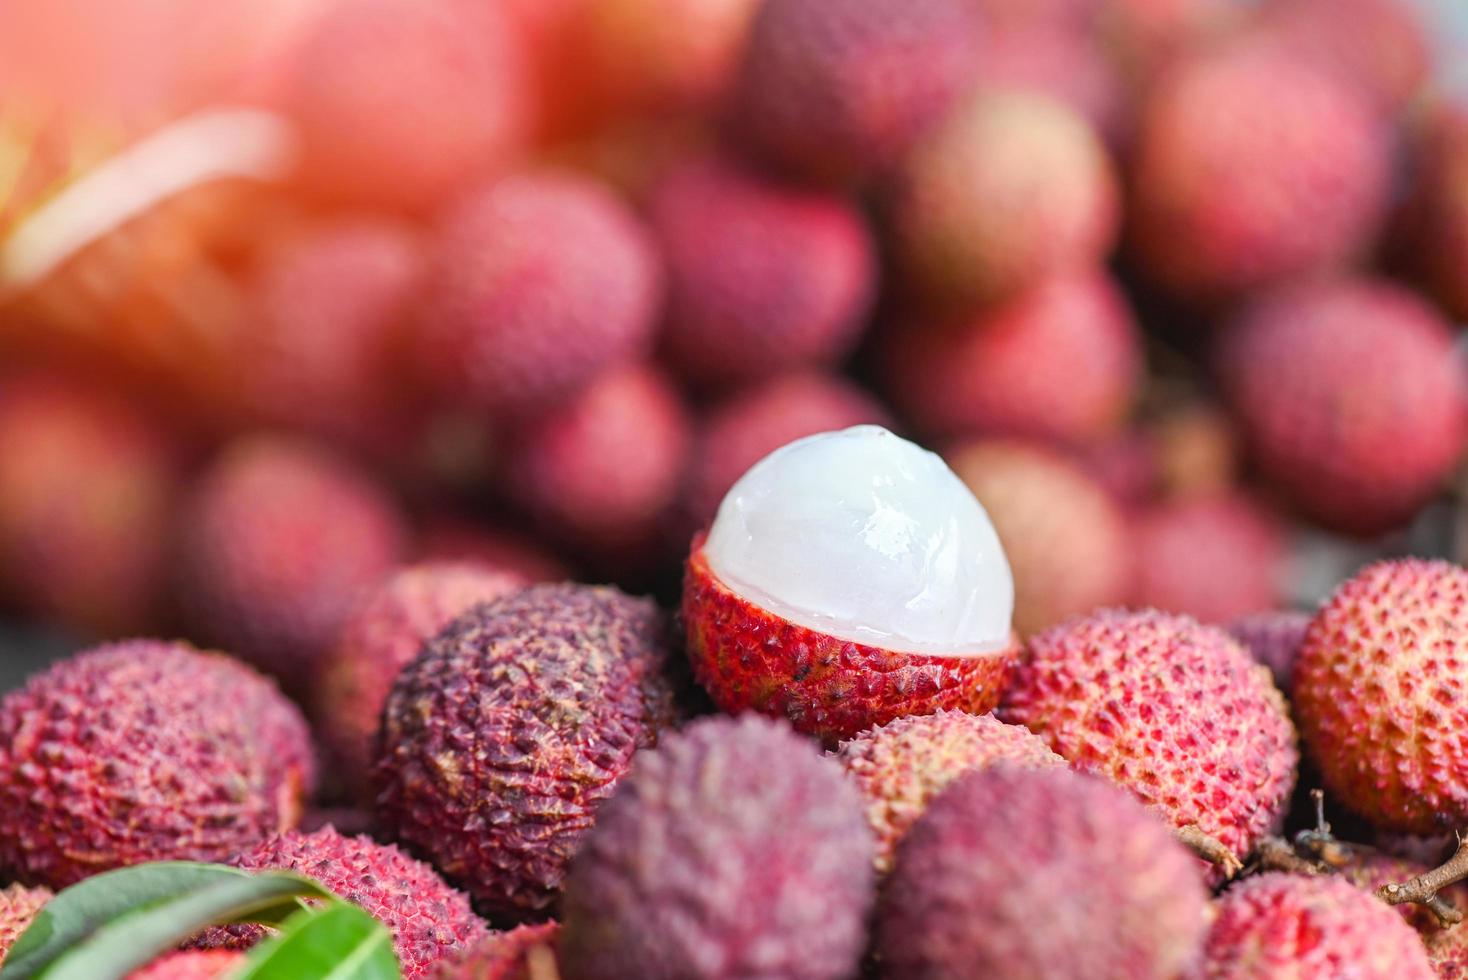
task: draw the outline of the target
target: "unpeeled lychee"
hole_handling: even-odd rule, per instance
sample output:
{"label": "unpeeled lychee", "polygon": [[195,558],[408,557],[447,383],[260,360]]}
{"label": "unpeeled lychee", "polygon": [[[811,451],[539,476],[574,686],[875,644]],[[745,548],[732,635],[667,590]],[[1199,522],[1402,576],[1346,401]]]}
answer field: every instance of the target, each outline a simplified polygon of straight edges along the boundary
{"label": "unpeeled lychee", "polygon": [[1081,20],[995,27],[986,33],[980,53],[979,90],[1023,90],[1054,100],[1081,116],[1108,147],[1123,145],[1131,133],[1133,108],[1123,77],[1101,44],[1095,29]]}
{"label": "unpeeled lychee", "polygon": [[832,194],[784,185],[729,162],[710,157],[688,161],[673,169],[652,189],[649,220],[662,245],[668,269],[668,306],[664,345],[676,365],[694,380],[710,383],[756,380],[781,370],[832,363],[850,350],[864,324],[875,292],[876,262],[874,243],[860,213],[849,203]]}
{"label": "unpeeled lychee", "polygon": [[834,755],[863,794],[868,822],[876,837],[876,868],[882,874],[890,870],[897,844],[934,799],[962,775],[1002,763],[1033,768],[1066,767],[1066,761],[1050,750],[1040,738],[1023,727],[1004,724],[991,716],[941,710],[931,715],[902,717],[842,742]]}
{"label": "unpeeled lychee", "polygon": [[1468,320],[1468,218],[1468,99],[1445,94],[1435,96],[1412,121],[1409,133],[1415,171],[1400,225],[1405,264],[1451,317],[1459,321]]}
{"label": "unpeeled lychee", "polygon": [[1231,635],[1251,653],[1255,660],[1269,667],[1280,690],[1286,692],[1291,691],[1294,666],[1311,618],[1309,614],[1297,611],[1264,611],[1250,613],[1233,619],[1227,627]]}
{"label": "unpeeled lychee", "polygon": [[6,954],[28,927],[36,915],[52,896],[51,890],[44,887],[29,888],[19,884],[14,884],[0,891],[0,964],[3,964]]}
{"label": "unpeeled lychee", "polygon": [[1397,110],[1419,90],[1430,73],[1431,64],[1428,40],[1417,8],[1402,0],[1269,0],[1261,5],[1257,29],[1265,32],[1271,40],[1338,73],[1347,82],[1361,87],[1385,113]]}
{"label": "unpeeled lychee", "polygon": [[760,976],[836,980],[856,974],[865,943],[866,919],[873,897],[872,837],[862,817],[859,796],[835,764],[782,723],[750,716],[701,720],[638,759],[633,771],[605,806],[568,876],[558,954],[567,980],[634,977],[663,980]]}
{"label": "unpeeled lychee", "polygon": [[558,582],[571,577],[563,563],[530,538],[505,528],[479,522],[447,512],[429,515],[419,530],[416,556],[423,562],[469,562],[522,578],[531,583]]}
{"label": "unpeeled lychee", "polygon": [[244,953],[234,950],[186,950],[166,954],[144,967],[129,974],[127,980],[226,980],[244,965],[246,958]]}
{"label": "unpeeled lychee", "polygon": [[[900,980],[1000,976],[1024,980],[1058,977],[1170,978],[1191,974],[1206,930],[1206,892],[1195,862],[1151,812],[1101,780],[1060,769],[1026,770],[1002,766],[962,776],[929,806],[901,844],[879,906],[876,942],[882,975]],[[1043,914],[1044,928],[1036,928],[1036,914]]]}
{"label": "unpeeled lychee", "polygon": [[475,945],[440,963],[433,975],[434,980],[536,980],[541,977],[557,976],[555,946],[560,929],[559,922],[550,921],[544,923],[520,926],[510,930],[493,933]]}

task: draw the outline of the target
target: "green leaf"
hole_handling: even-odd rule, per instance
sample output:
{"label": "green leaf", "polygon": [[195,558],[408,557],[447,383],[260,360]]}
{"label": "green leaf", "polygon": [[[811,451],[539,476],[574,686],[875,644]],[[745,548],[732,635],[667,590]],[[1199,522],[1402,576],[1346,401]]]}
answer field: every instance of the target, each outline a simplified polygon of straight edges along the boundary
{"label": "green leaf", "polygon": [[231,976],[231,980],[268,980],[285,977],[314,980],[398,980],[401,976],[390,933],[382,923],[356,905],[338,901],[323,911],[299,913],[284,924],[281,934],[259,945],[251,952],[243,972]]}

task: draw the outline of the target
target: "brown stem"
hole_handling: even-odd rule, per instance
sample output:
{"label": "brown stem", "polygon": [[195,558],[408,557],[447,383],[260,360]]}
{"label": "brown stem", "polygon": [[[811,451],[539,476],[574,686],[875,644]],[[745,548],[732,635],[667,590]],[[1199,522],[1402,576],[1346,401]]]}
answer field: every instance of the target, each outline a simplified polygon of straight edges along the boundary
{"label": "brown stem", "polygon": [[1226,878],[1231,879],[1242,869],[1242,865],[1236,855],[1217,839],[1207,834],[1197,824],[1189,824],[1175,830],[1176,837],[1199,857],[1219,867],[1223,872]]}
{"label": "brown stem", "polygon": [[1334,838],[1331,826],[1324,816],[1324,792],[1318,788],[1311,791],[1316,811],[1316,825],[1314,829],[1301,830],[1294,837],[1294,848],[1297,854],[1336,870],[1344,869],[1354,858],[1353,847]]}
{"label": "brown stem", "polygon": [[1254,860],[1261,871],[1277,871],[1314,876],[1324,874],[1327,870],[1316,862],[1301,856],[1291,843],[1277,836],[1268,836],[1260,840],[1254,853]]}
{"label": "brown stem", "polygon": [[1442,889],[1468,878],[1468,840],[1459,834],[1457,851],[1447,862],[1402,884],[1388,884],[1378,889],[1377,896],[1390,905],[1409,903],[1421,904],[1431,909],[1444,927],[1463,921],[1463,914],[1438,894]]}

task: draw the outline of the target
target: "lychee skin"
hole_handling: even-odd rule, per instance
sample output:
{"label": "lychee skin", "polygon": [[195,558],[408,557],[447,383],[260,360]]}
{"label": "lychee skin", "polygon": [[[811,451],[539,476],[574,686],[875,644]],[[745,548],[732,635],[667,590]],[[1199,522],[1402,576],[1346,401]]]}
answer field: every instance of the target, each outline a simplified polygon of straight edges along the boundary
{"label": "lychee skin", "polygon": [[507,931],[494,932],[474,946],[440,963],[433,975],[434,980],[532,980],[548,973],[542,968],[538,974],[535,969],[543,963],[556,964],[555,947],[560,930],[559,922],[550,921],[533,925],[523,925]]}
{"label": "lychee skin", "polygon": [[602,803],[629,769],[634,751],[657,743],[659,732],[675,724],[677,711],[667,677],[669,623],[651,601],[634,599],[612,588],[569,585],[538,585],[468,611],[426,645],[418,657],[398,675],[384,709],[377,763],[378,813],[385,829],[471,893],[480,909],[500,921],[544,919],[559,892],[565,868]]}
{"label": "lychee skin", "polygon": [[1246,614],[1231,621],[1227,626],[1229,633],[1250,652],[1255,660],[1269,667],[1279,689],[1287,693],[1291,691],[1294,666],[1311,619],[1310,614],[1297,611],[1266,611]]}
{"label": "lychee skin", "polygon": [[[1264,667],[1254,663],[1246,651],[1221,629],[1202,625],[1189,617],[1148,611],[1103,610],[1047,630],[1030,640],[1027,656],[1015,670],[1000,718],[1029,727],[1079,770],[1098,772],[1155,807],[1177,828],[1194,824],[1242,858],[1251,852],[1259,838],[1278,829],[1288,808],[1298,757],[1295,734],[1283,700]],[[1210,867],[1211,881],[1219,881],[1217,869]]]}
{"label": "lychee skin", "polygon": [[829,184],[849,183],[878,173],[893,164],[928,126],[938,120],[977,77],[981,31],[978,15],[965,0],[860,0],[833,5],[819,0],[770,0],[756,13],[733,100],[735,131],[747,145],[794,175]]}
{"label": "lychee skin", "polygon": [[1362,88],[1383,112],[1391,113],[1403,106],[1420,89],[1430,73],[1431,63],[1428,41],[1414,6],[1399,0],[1348,0],[1339,3],[1326,0],[1272,0],[1261,5],[1259,29],[1266,31],[1271,40],[1338,73],[1344,79]]}
{"label": "lychee skin", "polygon": [[1085,120],[1107,146],[1124,146],[1134,125],[1132,99],[1113,57],[1101,46],[1095,30],[1077,21],[991,29],[982,45],[978,85],[980,89],[1028,91],[1045,96],[1070,108]]}
{"label": "lychee skin", "polygon": [[692,380],[709,385],[758,380],[778,371],[829,364],[846,354],[856,341],[874,298],[877,273],[874,242],[858,210],[838,196],[779,184],[716,157],[688,161],[664,177],[653,190],[648,212],[667,262],[669,294],[664,343],[671,360]]}
{"label": "lychee skin", "polygon": [[[878,911],[876,940],[883,977],[911,979],[1002,976],[1028,980],[1050,977],[1169,978],[1190,975],[1206,930],[1206,891],[1194,860],[1152,813],[1100,779],[1058,769],[1028,770],[1003,766],[964,775],[931,804],[898,848],[896,866],[884,889]],[[1035,914],[1046,909],[1045,928],[1035,928]]]}
{"label": "lychee skin", "polygon": [[1254,877],[1232,887],[1217,903],[1217,916],[1207,938],[1201,976],[1209,980],[1241,980],[1286,976],[1309,977],[1358,977],[1362,980],[1408,979],[1431,980],[1436,976],[1418,936],[1391,907],[1339,878],[1298,876],[1275,872]]}
{"label": "lychee skin", "polygon": [[314,716],[333,764],[333,775],[353,799],[369,801],[373,746],[384,702],[399,671],[416,657],[422,645],[473,605],[497,599],[530,584],[517,575],[466,562],[420,564],[397,571],[369,596],[344,624],[339,641],[321,658],[314,688]]}
{"label": "lychee skin", "polygon": [[1217,354],[1217,369],[1225,398],[1263,475],[1311,517],[1333,528],[1359,534],[1376,533],[1404,523],[1431,498],[1468,446],[1468,372],[1449,325],[1413,294],[1384,282],[1350,280],[1302,286],[1263,300],[1227,330]]}
{"label": "lychee skin", "polygon": [[1173,292],[1207,300],[1223,299],[1341,264],[1367,245],[1383,214],[1389,182],[1388,144],[1373,109],[1352,86],[1287,52],[1267,45],[1228,45],[1177,65],[1160,79],[1142,113],[1132,172],[1134,250],[1147,275]]}
{"label": "lychee skin", "polygon": [[139,640],[99,647],[55,664],[0,701],[0,871],[24,882],[60,889],[99,872],[155,860],[220,861],[269,835],[293,827],[314,784],[312,751],[304,718],[270,681],[225,655],[200,652],[184,644]]}
{"label": "lychee skin", "polygon": [[856,975],[865,942],[865,922],[873,897],[872,842],[856,792],[837,766],[783,723],[749,716],[700,720],[639,759],[636,768],[608,802],[574,862],[567,885],[559,953],[567,980],[594,980],[641,977],[651,980],[692,980],[758,976],[829,980]]}
{"label": "lychee skin", "polygon": [[18,884],[14,884],[0,891],[0,964],[2,964],[9,950],[29,926],[36,915],[54,894],[50,889],[42,887],[31,888]]}
{"label": "lychee skin", "polygon": [[246,958],[244,953],[233,950],[187,950],[167,954],[129,975],[128,980],[226,980],[243,965]]}
{"label": "lychee skin", "polygon": [[890,871],[896,846],[934,799],[963,774],[1003,764],[1032,768],[1068,767],[1066,761],[1051,751],[1039,737],[1023,727],[1004,724],[991,715],[977,715],[959,711],[940,710],[932,715],[902,717],[842,742],[834,755],[861,791],[865,801],[867,818],[877,842],[875,867],[880,874]]}
{"label": "lychee skin", "polygon": [[416,552],[420,562],[467,562],[519,577],[531,583],[561,582],[571,577],[566,567],[555,557],[530,538],[503,528],[477,522],[448,513],[429,515],[419,531]]}
{"label": "lychee skin", "polygon": [[1468,126],[1468,102],[1461,97],[1442,96],[1429,104],[1415,121],[1410,134],[1415,174],[1404,209],[1400,232],[1407,250],[1406,265],[1454,321],[1468,320],[1468,218]]}
{"label": "lychee skin", "polygon": [[1305,743],[1328,789],[1345,805],[1382,829],[1426,835],[1453,829],[1468,819],[1468,753],[1460,736],[1468,719],[1463,693],[1468,674],[1468,571],[1449,563],[1410,559],[1373,564],[1342,585],[1321,609],[1308,628],[1295,665],[1293,706]]}
{"label": "lychee skin", "polygon": [[1053,278],[1001,305],[948,324],[903,324],[890,339],[887,379],[893,401],[918,430],[939,437],[976,434],[1025,437],[1076,444],[1093,443],[1117,431],[1134,399],[1143,364],[1140,338],[1126,301],[1117,287],[1101,274],[1088,272]]}
{"label": "lychee skin", "polygon": [[791,622],[744,599],[718,578],[707,562],[701,533],[695,538],[685,574],[681,609],[694,676],[722,711],[735,715],[746,710],[788,719],[798,731],[820,739],[829,746],[901,716],[927,714],[946,707],[981,714],[996,706],[1017,650],[1012,648],[968,656],[938,656],[893,651],[841,639]]}
{"label": "lychee skin", "polygon": [[660,267],[653,243],[634,215],[603,185],[566,173],[542,171],[513,174],[473,190],[446,213],[435,236],[425,313],[416,336],[417,356],[426,382],[444,398],[500,416],[534,413],[566,398],[609,367],[635,359],[651,342],[662,288]]}

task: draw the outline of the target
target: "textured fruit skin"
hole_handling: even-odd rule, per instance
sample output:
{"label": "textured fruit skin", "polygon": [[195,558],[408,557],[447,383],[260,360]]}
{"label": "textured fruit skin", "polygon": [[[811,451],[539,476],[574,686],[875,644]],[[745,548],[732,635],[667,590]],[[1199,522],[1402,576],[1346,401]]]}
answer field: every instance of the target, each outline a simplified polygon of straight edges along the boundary
{"label": "textured fruit skin", "polygon": [[981,27],[976,13],[965,0],[860,0],[833,5],[820,0],[768,0],[756,14],[733,101],[734,128],[747,145],[795,175],[826,183],[846,183],[876,174],[891,165],[927,127],[941,117],[976,78]]}
{"label": "textured fruit skin", "polygon": [[1334,528],[1364,535],[1405,523],[1437,490],[1468,445],[1468,375],[1449,326],[1419,299],[1402,289],[1379,281],[1357,280],[1300,287],[1261,301],[1228,329],[1217,352],[1217,371],[1225,397],[1262,474],[1312,518]]}
{"label": "textured fruit skin", "polygon": [[187,950],[168,954],[129,975],[128,980],[226,980],[232,971],[242,966],[245,960],[245,954],[232,950]]}
{"label": "textured fruit skin", "polygon": [[1427,40],[1415,8],[1398,0],[1348,0],[1339,3],[1328,0],[1272,0],[1262,5],[1259,28],[1269,33],[1271,39],[1337,72],[1344,79],[1362,88],[1383,112],[1393,112],[1411,99],[1428,77],[1431,64]]}
{"label": "textured fruit skin", "polygon": [[427,306],[416,337],[416,349],[426,381],[444,397],[498,415],[529,413],[554,404],[585,385],[607,367],[636,358],[650,342],[663,284],[652,240],[628,209],[599,183],[566,173],[541,171],[514,174],[474,189],[446,213],[435,234]]}
{"label": "textured fruit skin", "polygon": [[[1221,629],[1202,625],[1189,617],[1150,611],[1103,610],[1050,629],[1030,640],[1027,656],[1015,670],[1000,718],[1029,727],[1077,769],[1102,774],[1155,808],[1175,827],[1196,824],[1241,858],[1250,853],[1259,838],[1278,829],[1289,803],[1298,755],[1294,731],[1283,700],[1264,669]],[[1218,882],[1218,872],[1210,866],[1210,881]]]}
{"label": "textured fruit skin", "polygon": [[343,626],[340,639],[321,659],[314,687],[313,711],[321,738],[333,764],[332,773],[352,799],[368,802],[372,797],[370,772],[374,761],[373,745],[383,707],[397,673],[417,656],[421,646],[471,606],[496,599],[529,585],[528,581],[512,573],[466,562],[418,564],[396,572],[356,609]]}
{"label": "textured fruit skin", "polygon": [[1132,546],[1125,517],[1106,489],[1064,456],[1042,445],[1006,440],[980,440],[961,443],[945,455],[950,465],[984,507],[998,533],[1015,580],[1014,629],[1024,637],[1069,618],[1125,601],[1132,583]]}
{"label": "textured fruit skin", "polygon": [[757,381],[777,371],[831,364],[846,354],[855,343],[875,296],[877,265],[874,243],[860,213],[840,196],[779,184],[726,160],[711,156],[684,162],[658,182],[651,195],[648,217],[666,258],[669,291],[664,346],[681,373],[701,384]]}
{"label": "textured fruit skin", "polygon": [[[520,926],[508,931],[494,932],[474,946],[440,963],[433,975],[433,980],[536,980],[536,976],[545,975],[544,963],[556,964],[555,946],[560,929],[559,922],[550,921],[540,924]],[[532,971],[537,968],[542,969],[539,975]]]}
{"label": "textured fruit skin", "polygon": [[1206,623],[1223,623],[1257,609],[1274,607],[1281,600],[1287,551],[1284,531],[1278,519],[1250,498],[1236,492],[1181,500],[1152,507],[1135,519],[1131,541],[1136,572],[1132,605],[1188,614]]}
{"label": "textured fruit skin", "polygon": [[1449,563],[1408,559],[1371,565],[1343,584],[1320,610],[1308,628],[1295,665],[1293,707],[1305,743],[1328,789],[1345,805],[1382,829],[1426,835],[1454,829],[1468,816],[1468,754],[1460,736],[1468,722],[1467,679],[1468,571]]}
{"label": "textured fruit skin", "polygon": [[935,656],[892,651],[844,640],[793,623],[748,601],[724,584],[708,566],[701,534],[695,538],[685,572],[682,605],[688,652],[695,678],[723,711],[734,715],[747,710],[788,719],[798,731],[818,738],[829,746],[901,716],[927,714],[947,707],[981,714],[996,706],[1016,652],[1014,648],[971,656]]}
{"label": "textured fruit skin", "polygon": [[0,964],[3,964],[6,955],[40,910],[52,896],[51,890],[43,887],[30,888],[19,884],[14,884],[0,891]]}
{"label": "textured fruit skin", "polygon": [[280,678],[293,691],[308,686],[315,660],[329,647],[353,606],[388,574],[405,551],[405,529],[394,503],[362,472],[322,448],[281,437],[252,436],[228,446],[194,485],[179,522],[176,586],[186,619],[197,636],[219,643]]}
{"label": "textured fruit skin", "polygon": [[758,976],[811,980],[835,980],[856,974],[865,941],[865,921],[873,900],[872,842],[857,792],[835,764],[784,724],[751,716],[701,719],[643,756],[603,810],[568,878],[559,953],[567,980],[630,978],[700,980]]}
{"label": "textured fruit skin", "polygon": [[433,639],[396,680],[384,710],[376,771],[379,816],[387,830],[472,894],[479,909],[498,920],[544,919],[559,891],[566,866],[599,808],[628,770],[635,750],[656,744],[660,732],[677,720],[672,690],[667,677],[669,623],[655,605],[610,588],[566,584],[536,586],[470,610]]}
{"label": "textured fruit skin", "polygon": [[179,491],[179,465],[166,433],[130,405],[75,381],[28,373],[0,381],[0,560],[5,590],[28,610],[92,635],[125,635],[154,627],[160,615],[166,578],[166,542],[170,519]]}
{"label": "textured fruit skin", "polygon": [[[1429,870],[1429,866],[1415,861],[1364,849],[1361,853],[1352,855],[1352,862],[1340,871],[1342,877],[1365,892],[1373,894],[1385,885],[1403,883]],[[1435,947],[1444,952],[1461,944],[1455,941],[1442,941],[1456,938],[1457,929],[1442,927],[1434,914],[1425,906],[1410,903],[1393,906],[1403,919],[1416,930],[1428,947],[1430,959],[1437,965]],[[1460,883],[1441,890],[1440,894],[1461,911],[1468,892]]]}
{"label": "textured fruit skin", "polygon": [[546,533],[605,566],[611,559],[620,570],[657,561],[666,547],[666,527],[676,507],[691,448],[693,422],[680,392],[662,372],[650,366],[636,365],[606,373],[572,399],[518,429],[507,448],[503,467],[507,493]]}
{"label": "textured fruit skin", "polygon": [[842,742],[834,755],[864,796],[867,819],[877,842],[875,866],[878,873],[890,872],[896,846],[935,798],[962,775],[1001,763],[1030,768],[1068,767],[1067,763],[1027,729],[998,721],[991,715],[977,715],[959,711],[940,710],[931,715],[902,717]]}
{"label": "textured fruit skin", "polygon": [[987,32],[980,55],[979,87],[983,89],[1028,91],[1048,97],[1078,113],[1108,146],[1124,145],[1134,125],[1132,99],[1116,66],[1091,27],[1074,21],[998,27]]}
{"label": "textured fruit skin", "polygon": [[[291,870],[315,879],[340,897],[363,908],[389,928],[405,980],[428,977],[436,963],[481,941],[488,933],[486,924],[472,911],[467,896],[449,886],[429,865],[407,856],[395,846],[380,844],[365,836],[346,837],[329,826],[310,834],[291,832],[276,836],[235,857],[231,863],[247,871]],[[261,926],[239,925],[209,930],[202,942],[207,946],[249,947],[266,934]]]}
{"label": "textured fruit skin", "polygon": [[903,323],[890,338],[887,368],[888,387],[896,405],[919,431],[938,437],[972,434],[1018,436],[1070,443],[1092,443],[1116,432],[1132,402],[1142,369],[1141,339],[1120,289],[1101,274],[1088,272],[1053,278],[1003,304],[953,322],[937,324]]}
{"label": "textured fruit skin", "polygon": [[[884,977],[909,979],[1003,976],[1023,980],[1056,977],[1093,978],[1170,978],[1189,974],[1206,929],[1206,892],[1195,862],[1152,813],[1101,780],[1059,769],[1029,770],[1002,766],[962,776],[932,803],[898,848],[896,866],[883,892],[877,916],[876,941]],[[1047,910],[1044,929],[1034,928],[1036,911]]]}
{"label": "textured fruit skin", "polygon": [[512,28],[497,6],[454,1],[422,5],[409,0],[372,0],[333,7],[315,26],[299,51],[287,107],[300,125],[303,138],[302,178],[312,192],[335,199],[413,209],[432,205],[502,159],[520,141],[527,123],[526,78]]}
{"label": "textured fruit skin", "polygon": [[1294,666],[1311,618],[1310,614],[1298,611],[1281,611],[1251,612],[1234,619],[1227,625],[1229,633],[1247,649],[1256,660],[1269,668],[1279,689],[1287,693],[1292,691]]}
{"label": "textured fruit skin", "polygon": [[1415,169],[1399,232],[1408,251],[1405,263],[1454,321],[1468,320],[1468,218],[1468,99],[1442,96],[1427,104],[1410,130],[1411,154]]}
{"label": "textured fruit skin", "polygon": [[100,872],[153,860],[219,861],[269,835],[293,827],[314,784],[312,751],[304,719],[273,683],[226,655],[200,652],[182,643],[139,640],[98,647],[57,663],[0,701],[0,874],[58,889]]}
{"label": "textured fruit skin", "polygon": [[1160,79],[1142,113],[1132,172],[1134,251],[1149,276],[1171,291],[1205,299],[1224,298],[1342,263],[1362,248],[1374,232],[1385,205],[1389,174],[1388,146],[1372,108],[1354,88],[1289,52],[1268,45],[1227,45],[1179,64]]}
{"label": "textured fruit skin", "polygon": [[1013,297],[1050,276],[1094,265],[1110,248],[1116,236],[1120,211],[1117,186],[1106,151],[1084,119],[1062,104],[1031,91],[984,91],[960,105],[906,155],[896,175],[896,190],[889,205],[898,258],[914,291],[937,306],[969,308]]}
{"label": "textured fruit skin", "polygon": [[1361,980],[1405,979],[1432,980],[1436,975],[1415,932],[1388,906],[1341,879],[1269,873],[1243,881],[1230,889],[1217,903],[1217,916],[1207,938],[1202,976],[1208,980],[1247,980],[1281,977],[1357,977]]}

